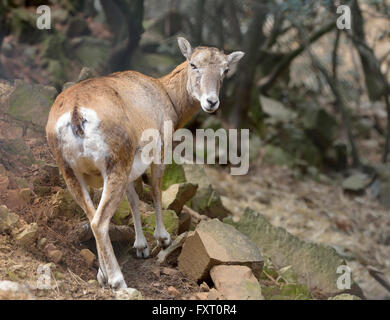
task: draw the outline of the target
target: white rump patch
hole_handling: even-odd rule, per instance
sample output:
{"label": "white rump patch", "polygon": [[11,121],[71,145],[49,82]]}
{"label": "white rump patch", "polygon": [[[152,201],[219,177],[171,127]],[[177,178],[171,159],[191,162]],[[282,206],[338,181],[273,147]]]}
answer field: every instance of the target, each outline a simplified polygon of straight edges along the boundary
{"label": "white rump patch", "polygon": [[81,107],[79,111],[82,116],[85,120],[83,127],[85,135],[81,137],[74,135],[71,125],[71,113],[67,112],[60,117],[56,124],[56,131],[62,153],[64,158],[72,168],[80,173],[91,174],[91,172],[96,172],[97,168],[102,174],[105,170],[105,159],[109,150],[108,145],[105,143],[103,134],[99,128],[100,120],[96,112],[93,110]]}

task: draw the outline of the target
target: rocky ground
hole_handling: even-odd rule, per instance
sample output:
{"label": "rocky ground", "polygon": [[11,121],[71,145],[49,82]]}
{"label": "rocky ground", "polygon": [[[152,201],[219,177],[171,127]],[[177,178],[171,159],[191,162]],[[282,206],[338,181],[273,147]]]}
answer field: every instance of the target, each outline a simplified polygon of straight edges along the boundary
{"label": "rocky ground", "polygon": [[390,220],[387,209],[374,200],[369,192],[358,195],[345,193],[341,185],[343,181],[327,181],[322,183],[316,182],[311,178],[297,179],[293,171],[289,169],[261,164],[261,158],[259,164],[253,167],[250,175],[243,177],[232,177],[218,170],[208,169],[207,171],[223,196],[223,203],[231,209],[234,217],[239,218],[248,206],[265,215],[273,225],[282,227],[299,238],[329,245],[335,248],[340,255],[345,258],[352,269],[353,277],[363,290],[367,297],[378,298],[388,296],[388,292],[368,273],[367,266],[372,266],[382,271],[390,278],[390,251],[389,246]]}
{"label": "rocky ground", "polygon": [[[140,291],[144,299],[213,299],[234,298],[261,299],[324,299],[338,295],[342,291],[335,289],[337,275],[334,270],[345,260],[352,271],[352,277],[367,298],[385,298],[389,295],[368,272],[368,268],[375,268],[389,279],[390,249],[390,222],[385,205],[387,197],[376,199],[374,190],[377,179],[351,171],[345,176],[331,172],[326,175],[309,167],[269,165],[267,144],[255,143],[250,172],[244,176],[230,176],[228,168],[168,165],[164,178],[163,189],[164,219],[168,229],[177,238],[171,248],[160,253],[153,238],[154,216],[146,176],[138,191],[143,201],[141,209],[144,228],[153,253],[150,259],[138,260],[132,246],[134,235],[129,207],[124,199],[114,217],[110,235],[127,284]],[[97,266],[95,245],[85,217],[70,196],[48,149],[44,133],[45,117],[57,92],[54,88],[17,81],[10,83],[2,81],[0,86],[0,279],[14,284],[0,282],[0,293],[9,298],[9,292],[24,292],[21,297],[32,297],[40,299],[87,299],[140,298],[133,292],[126,292],[121,295],[98,287],[96,280]],[[37,281],[49,267],[51,289],[42,289]],[[386,166],[378,167],[380,188],[386,190]],[[372,144],[361,142],[364,153],[377,159],[378,153],[368,149]],[[99,201],[99,190],[91,190],[95,203]],[[229,282],[231,272],[237,275],[237,282],[233,284]],[[237,288],[235,297],[227,288],[233,285]],[[26,285],[12,291],[9,286]],[[207,227],[221,220],[214,228]],[[363,296],[356,290],[351,293]],[[231,243],[241,243],[237,248]],[[255,211],[246,211],[247,206]],[[241,252],[252,252],[245,256]]]}

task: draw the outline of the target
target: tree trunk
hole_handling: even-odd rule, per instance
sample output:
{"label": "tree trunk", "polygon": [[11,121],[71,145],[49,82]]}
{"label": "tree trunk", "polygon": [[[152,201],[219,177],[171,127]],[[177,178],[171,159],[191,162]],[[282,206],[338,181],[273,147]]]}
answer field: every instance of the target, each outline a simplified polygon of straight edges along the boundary
{"label": "tree trunk", "polygon": [[352,127],[350,117],[348,113],[346,104],[340,91],[339,85],[337,77],[333,77],[337,73],[330,73],[326,69],[312,52],[310,46],[309,40],[303,30],[302,26],[298,24],[297,26],[299,34],[302,39],[304,48],[306,49],[311,60],[312,64],[323,76],[327,82],[335,98],[336,102],[336,106],[341,116],[346,133],[350,144],[353,166],[357,167],[361,166],[361,163],[359,154],[352,131]]}
{"label": "tree trunk", "polygon": [[[287,68],[288,68],[294,59],[304,52],[305,48],[305,45],[301,45],[301,46],[287,54],[281,59],[281,61],[274,69],[270,74],[270,75],[261,80],[262,81],[258,84],[261,92],[265,93],[273,86],[275,82],[278,78],[283,72]],[[308,43],[311,44],[315,42],[323,36],[331,31],[335,28],[335,23],[331,22],[320,29],[311,35],[308,40]]]}
{"label": "tree trunk", "polygon": [[264,9],[264,6],[259,5],[256,1],[251,1],[253,11],[253,15],[247,32],[244,38],[242,50],[245,52],[245,56],[239,64],[239,71],[237,74],[233,90],[234,98],[230,112],[229,119],[230,124],[237,128],[242,127],[246,121],[251,100],[252,90],[254,86],[254,81],[256,68],[260,52],[259,48],[260,48],[265,39],[262,29],[267,13]]}
{"label": "tree trunk", "polygon": [[239,45],[241,45],[243,39],[239,20],[237,14],[238,9],[236,5],[234,0],[227,0],[226,8],[228,21],[229,21],[230,29],[231,27],[233,38],[234,36],[235,42]]}
{"label": "tree trunk", "polygon": [[115,37],[114,44],[114,48],[109,59],[109,69],[112,72],[130,68],[131,57],[138,45],[144,30],[142,24],[144,13],[144,0],[102,0],[102,6],[106,15],[107,20],[111,30]]}
{"label": "tree trunk", "polygon": [[205,11],[206,0],[197,0],[196,7],[195,16],[195,20],[194,33],[194,40],[197,45],[201,45],[203,41],[203,26]]}
{"label": "tree trunk", "polygon": [[369,97],[371,101],[377,101],[381,99],[383,95],[389,92],[389,87],[381,72],[379,63],[372,49],[367,45],[364,30],[364,20],[357,0],[353,0],[351,8],[352,22],[352,40],[359,54],[362,65],[364,71],[365,81]]}

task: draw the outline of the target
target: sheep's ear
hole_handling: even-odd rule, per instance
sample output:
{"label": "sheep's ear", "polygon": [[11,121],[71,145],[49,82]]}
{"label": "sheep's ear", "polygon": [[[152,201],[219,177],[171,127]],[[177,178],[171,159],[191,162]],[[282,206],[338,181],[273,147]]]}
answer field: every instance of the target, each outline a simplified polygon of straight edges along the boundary
{"label": "sheep's ear", "polygon": [[245,53],[241,51],[237,51],[232,53],[227,56],[229,63],[230,66],[235,64],[239,62],[242,59],[245,54]]}
{"label": "sheep's ear", "polygon": [[188,59],[191,57],[192,53],[192,49],[191,45],[186,39],[182,37],[178,37],[178,44],[181,51],[185,58],[186,57]]}

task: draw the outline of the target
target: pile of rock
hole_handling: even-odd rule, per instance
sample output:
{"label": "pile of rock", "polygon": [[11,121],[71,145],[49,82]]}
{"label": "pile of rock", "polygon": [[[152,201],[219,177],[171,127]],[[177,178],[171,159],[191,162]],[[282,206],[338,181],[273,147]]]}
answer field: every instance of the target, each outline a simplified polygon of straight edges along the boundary
{"label": "pile of rock", "polygon": [[[184,274],[198,283],[202,283],[201,288],[202,292],[197,295],[197,299],[225,299],[262,300],[261,287],[258,280],[261,274],[263,263],[263,259],[260,252],[256,246],[251,240],[231,226],[222,222],[217,219],[213,219],[208,221],[202,221],[193,232],[183,234],[174,240],[171,246],[167,249],[160,252],[156,260],[161,264],[175,264],[177,260],[179,270]],[[214,283],[214,288],[210,289],[205,282]]]}
{"label": "pile of rock", "polygon": [[[227,299],[248,300],[279,299],[321,299],[351,297],[355,299],[364,298],[362,291],[349,275],[344,274],[348,268],[344,260],[333,248],[301,240],[281,228],[274,227],[264,216],[251,210],[247,209],[239,221],[234,223],[229,217],[222,222],[216,218],[200,222],[194,231],[190,231],[179,235],[167,249],[160,251],[157,257],[158,264],[165,265],[178,266],[179,271],[189,278],[200,284],[199,291],[193,298],[203,300]],[[340,281],[348,276],[351,284],[349,288],[340,286]]]}

